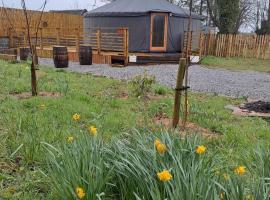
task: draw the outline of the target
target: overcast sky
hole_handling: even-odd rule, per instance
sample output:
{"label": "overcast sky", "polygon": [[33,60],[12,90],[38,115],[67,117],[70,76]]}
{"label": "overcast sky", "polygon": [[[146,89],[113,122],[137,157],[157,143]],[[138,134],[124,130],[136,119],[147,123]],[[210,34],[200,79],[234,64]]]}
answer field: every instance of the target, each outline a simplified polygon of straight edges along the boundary
{"label": "overcast sky", "polygon": [[[106,2],[107,4],[106,0],[96,0],[97,3],[95,5],[95,0],[48,0],[47,7],[46,5],[46,10],[55,10],[74,9],[85,9],[90,10],[97,7],[105,4]],[[25,0],[28,7],[26,8],[35,10],[40,8],[44,1],[45,0]],[[20,7],[21,0],[3,0],[5,4],[5,6],[10,7],[20,8],[21,6]]]}

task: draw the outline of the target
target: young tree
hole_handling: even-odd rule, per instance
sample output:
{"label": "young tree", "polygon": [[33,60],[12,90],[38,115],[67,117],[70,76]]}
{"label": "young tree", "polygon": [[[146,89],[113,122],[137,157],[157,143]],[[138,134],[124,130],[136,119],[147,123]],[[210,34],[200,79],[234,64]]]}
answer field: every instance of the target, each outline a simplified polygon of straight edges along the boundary
{"label": "young tree", "polygon": [[38,19],[36,26],[34,26],[33,30],[35,34],[35,41],[32,41],[31,38],[31,33],[30,20],[28,15],[27,8],[25,2],[25,0],[21,0],[21,5],[24,13],[26,26],[27,30],[27,38],[29,46],[31,53],[31,80],[32,92],[32,96],[37,96],[37,83],[36,72],[36,68],[37,62],[36,64],[37,53],[36,49],[37,43],[38,34],[44,11],[45,8],[47,3],[47,0],[44,0],[44,2],[41,8],[42,10]]}
{"label": "young tree", "polygon": [[[37,62],[36,64],[37,53],[36,49],[38,37],[38,34],[44,11],[45,8],[47,4],[47,0],[44,0],[44,1],[41,7],[41,11],[39,16],[34,23],[34,27],[31,27],[31,22],[33,22],[33,20],[29,14],[26,5],[25,0],[21,0],[21,5],[25,19],[24,20],[25,25],[27,34],[27,42],[29,46],[31,54],[31,82],[32,96],[36,96],[38,95],[37,90],[37,85],[36,68]],[[10,16],[6,14],[7,21],[9,22],[10,26],[14,30],[16,31],[16,27],[14,27],[14,19],[10,19]],[[2,1],[2,5],[4,9],[4,12],[7,13],[6,9],[5,8],[4,0],[0,0]],[[31,35],[34,31],[34,41],[31,39]]]}

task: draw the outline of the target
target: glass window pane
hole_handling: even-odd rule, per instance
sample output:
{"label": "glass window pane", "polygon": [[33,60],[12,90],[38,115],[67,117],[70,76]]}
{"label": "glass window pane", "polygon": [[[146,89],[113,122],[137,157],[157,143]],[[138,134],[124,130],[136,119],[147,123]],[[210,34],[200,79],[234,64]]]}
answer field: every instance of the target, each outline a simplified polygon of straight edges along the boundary
{"label": "glass window pane", "polygon": [[165,16],[159,15],[155,15],[157,16],[153,16],[152,26],[152,46],[155,47],[163,47],[164,45],[164,40],[165,24]]}

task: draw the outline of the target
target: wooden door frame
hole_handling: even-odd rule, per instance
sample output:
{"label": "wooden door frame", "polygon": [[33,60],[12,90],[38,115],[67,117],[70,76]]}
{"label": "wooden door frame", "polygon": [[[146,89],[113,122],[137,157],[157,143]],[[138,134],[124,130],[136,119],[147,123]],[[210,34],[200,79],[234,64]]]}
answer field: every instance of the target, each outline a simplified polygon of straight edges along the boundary
{"label": "wooden door frame", "polygon": [[[168,34],[168,13],[160,12],[153,12],[152,14],[151,12],[151,17],[150,34],[150,51],[154,52],[158,51],[161,52],[166,52],[167,48]],[[162,47],[153,47],[152,44],[153,25],[153,20],[154,16],[165,16],[164,33],[164,46]]]}

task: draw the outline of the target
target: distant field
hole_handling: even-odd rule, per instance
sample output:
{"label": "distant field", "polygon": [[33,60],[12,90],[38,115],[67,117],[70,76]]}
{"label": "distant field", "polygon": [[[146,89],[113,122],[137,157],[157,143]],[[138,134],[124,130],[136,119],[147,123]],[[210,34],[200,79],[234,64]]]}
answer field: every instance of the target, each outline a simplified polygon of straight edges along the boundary
{"label": "distant field", "polygon": [[249,70],[263,72],[270,72],[270,60],[255,59],[245,58],[237,58],[239,57],[231,58],[225,58],[210,56],[208,56],[203,59],[202,64],[211,68],[222,68],[232,70]]}

